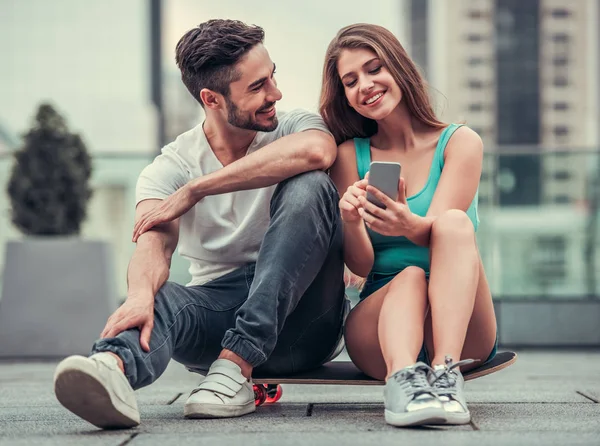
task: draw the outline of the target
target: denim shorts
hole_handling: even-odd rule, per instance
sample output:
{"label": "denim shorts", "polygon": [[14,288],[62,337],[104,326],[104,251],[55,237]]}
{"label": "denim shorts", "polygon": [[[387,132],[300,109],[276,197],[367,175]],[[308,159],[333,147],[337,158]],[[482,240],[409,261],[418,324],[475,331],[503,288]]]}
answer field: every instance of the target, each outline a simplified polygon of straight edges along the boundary
{"label": "denim shorts", "polygon": [[[391,281],[398,274],[374,274],[369,274],[369,275],[365,284],[359,295],[360,300],[359,303],[366,299],[372,294],[377,291]],[[422,362],[431,365],[431,359],[424,344],[421,349],[416,362]],[[495,343],[490,354],[484,362],[477,367],[480,367],[488,363],[493,360],[497,353],[498,347],[498,336],[497,334]],[[427,272],[427,280],[429,280],[429,275]]]}

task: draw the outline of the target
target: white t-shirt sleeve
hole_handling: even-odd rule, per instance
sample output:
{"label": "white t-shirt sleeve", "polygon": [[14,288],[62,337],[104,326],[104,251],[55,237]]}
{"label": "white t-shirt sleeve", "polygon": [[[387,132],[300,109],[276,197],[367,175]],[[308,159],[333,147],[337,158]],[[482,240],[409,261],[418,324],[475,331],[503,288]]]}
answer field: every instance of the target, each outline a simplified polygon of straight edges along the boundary
{"label": "white t-shirt sleeve", "polygon": [[171,146],[166,146],[162,151],[161,155],[157,156],[151,164],[144,168],[138,179],[136,187],[136,205],[140,202],[147,199],[165,199],[176,191],[188,182],[189,176],[187,170],[178,156]]}
{"label": "white t-shirt sleeve", "polygon": [[325,124],[321,116],[301,109],[295,109],[283,115],[280,121],[279,129],[282,137],[292,134],[308,130],[317,130],[322,131],[331,135],[331,133]]}

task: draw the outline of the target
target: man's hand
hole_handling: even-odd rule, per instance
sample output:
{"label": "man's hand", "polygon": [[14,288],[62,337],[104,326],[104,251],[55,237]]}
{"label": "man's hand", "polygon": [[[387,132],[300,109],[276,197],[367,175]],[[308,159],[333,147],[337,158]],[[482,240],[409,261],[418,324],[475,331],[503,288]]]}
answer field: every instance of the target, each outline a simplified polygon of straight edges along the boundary
{"label": "man's hand", "polygon": [[125,331],[132,328],[139,328],[140,332],[140,345],[144,351],[149,352],[150,348],[149,344],[154,322],[154,302],[152,298],[129,297],[122,306],[115,311],[109,318],[106,325],[101,334],[101,338],[112,338]]}
{"label": "man's hand", "polygon": [[139,236],[158,225],[175,220],[191,209],[198,201],[194,196],[189,182],[149,211],[143,214],[137,221],[134,226],[132,242],[137,242]]}

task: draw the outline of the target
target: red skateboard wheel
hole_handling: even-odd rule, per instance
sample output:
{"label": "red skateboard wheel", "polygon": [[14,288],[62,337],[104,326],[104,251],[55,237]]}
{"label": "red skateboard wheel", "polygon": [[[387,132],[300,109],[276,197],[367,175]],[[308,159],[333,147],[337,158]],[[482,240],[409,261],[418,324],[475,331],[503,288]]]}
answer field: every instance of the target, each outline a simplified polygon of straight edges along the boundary
{"label": "red skateboard wheel", "polygon": [[280,384],[273,384],[271,385],[265,385],[267,397],[265,402],[271,404],[269,403],[274,403],[276,402],[281,398],[283,390]]}
{"label": "red skateboard wheel", "polygon": [[266,402],[267,396],[266,388],[262,385],[258,385],[254,384],[253,386],[255,402],[255,406],[259,406]]}

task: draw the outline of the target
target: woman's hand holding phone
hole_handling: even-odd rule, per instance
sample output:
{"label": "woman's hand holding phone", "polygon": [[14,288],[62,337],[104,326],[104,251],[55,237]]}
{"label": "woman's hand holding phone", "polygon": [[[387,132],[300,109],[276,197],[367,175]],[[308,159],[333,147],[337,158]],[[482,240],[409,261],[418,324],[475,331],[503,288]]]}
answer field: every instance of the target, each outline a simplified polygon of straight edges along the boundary
{"label": "woman's hand holding phone", "polygon": [[339,205],[342,221],[345,223],[356,223],[362,220],[359,210],[361,207],[361,197],[366,200],[366,190],[368,183],[368,176],[364,179],[356,182],[348,187],[348,188],[340,200]]}
{"label": "woman's hand holding phone", "polygon": [[396,201],[374,187],[369,185],[365,188],[369,193],[375,196],[385,207],[385,209],[381,208],[367,200],[366,194],[358,197],[360,205],[358,209],[359,214],[365,222],[368,227],[372,230],[386,236],[405,236],[413,230],[415,223],[415,215],[411,212],[407,203],[404,178],[400,178],[398,185],[398,199]]}

